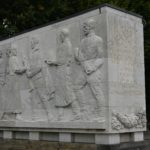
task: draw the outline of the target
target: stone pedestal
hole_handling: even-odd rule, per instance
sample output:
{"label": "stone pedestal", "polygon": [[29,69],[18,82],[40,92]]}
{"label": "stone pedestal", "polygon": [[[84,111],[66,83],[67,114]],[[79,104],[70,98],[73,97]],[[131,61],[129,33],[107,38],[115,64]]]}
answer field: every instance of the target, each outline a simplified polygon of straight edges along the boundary
{"label": "stone pedestal", "polygon": [[39,132],[30,132],[29,135],[29,139],[32,140],[40,140],[39,136]]}
{"label": "stone pedestal", "polygon": [[13,138],[12,133],[12,131],[4,131],[3,134],[3,138],[6,139],[12,139]]}
{"label": "stone pedestal", "polygon": [[120,142],[120,135],[118,134],[96,134],[95,137],[95,143],[97,144],[108,145],[119,144]]}

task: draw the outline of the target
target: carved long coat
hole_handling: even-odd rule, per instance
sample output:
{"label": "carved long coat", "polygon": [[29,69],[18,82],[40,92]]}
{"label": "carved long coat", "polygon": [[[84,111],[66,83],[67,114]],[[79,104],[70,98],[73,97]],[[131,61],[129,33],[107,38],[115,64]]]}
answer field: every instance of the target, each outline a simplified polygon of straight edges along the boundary
{"label": "carved long coat", "polygon": [[97,101],[97,105],[99,105],[98,107],[102,106],[102,105],[104,102],[104,95],[102,89],[102,75],[103,73],[101,67],[103,63],[103,40],[98,36],[94,33],[90,33],[88,36],[83,39],[82,39],[80,47],[78,54],[78,59],[80,62],[84,72],[85,72],[85,76],[88,84],[90,88],[93,95]]}
{"label": "carved long coat", "polygon": [[58,66],[56,68],[56,75],[55,86],[56,90],[55,95],[56,93],[55,100],[55,106],[58,107],[64,107],[70,105],[75,99],[75,97],[71,75],[72,73],[72,66],[74,61],[73,58],[72,46],[70,41],[71,40],[67,39],[62,43],[61,43],[57,50],[56,59],[57,57]]}
{"label": "carved long coat", "polygon": [[30,59],[31,59],[30,61],[31,65],[30,65],[32,76],[29,80],[30,80],[30,88],[35,90],[40,99],[40,103],[43,103],[43,101],[48,101],[50,99],[50,95],[53,91],[53,89],[52,85],[47,86],[47,82],[50,82],[51,81],[51,77],[49,76],[47,79],[46,77],[44,68],[42,66],[42,60],[40,52],[40,50],[34,50],[31,54]]}
{"label": "carved long coat", "polygon": [[8,94],[6,95],[7,99],[7,101],[5,101],[5,112],[18,113],[22,112],[21,111],[20,89],[19,87],[20,87],[19,79],[21,75],[18,75],[14,72],[17,70],[21,69],[22,66],[20,62],[19,61],[17,56],[12,56],[9,58],[8,73],[9,71],[8,78],[8,85],[7,83]]}

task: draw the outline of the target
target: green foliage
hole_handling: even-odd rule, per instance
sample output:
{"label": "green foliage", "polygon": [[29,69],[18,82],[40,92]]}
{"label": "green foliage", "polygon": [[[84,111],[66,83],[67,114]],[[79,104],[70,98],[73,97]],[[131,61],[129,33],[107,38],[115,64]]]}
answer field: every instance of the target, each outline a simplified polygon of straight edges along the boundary
{"label": "green foliage", "polygon": [[[62,18],[89,8],[105,3],[108,3],[137,13],[142,15],[146,21],[145,32],[145,51],[146,55],[145,56],[149,58],[150,52],[149,53],[150,41],[149,39],[150,35],[150,1],[144,0],[112,0],[59,0],[13,0],[15,1],[9,0],[4,0],[6,1],[1,1],[0,10],[0,37],[10,36],[15,34],[16,33],[20,32],[38,25],[44,24],[54,20]],[[6,20],[5,24],[4,25],[4,20]]]}
{"label": "green foliage", "polygon": [[149,93],[150,85],[150,77],[149,79],[150,73],[150,1],[146,0],[62,0],[10,0],[2,0],[0,6],[0,38],[7,36],[7,37],[15,34],[38,25],[44,24],[54,20],[62,18],[89,8],[105,3],[108,3],[125,9],[142,15],[145,20],[146,24],[144,29],[144,33],[145,43],[144,41],[145,48],[146,80],[146,88],[147,102],[148,118],[150,118],[150,91]]}
{"label": "green foliage", "polygon": [[[92,7],[105,3],[107,3],[112,4],[143,15],[149,25],[150,23],[150,14],[149,16],[150,10],[150,2],[149,2],[145,0],[115,0],[62,0],[13,0],[15,1],[10,0],[6,0],[1,2],[0,9],[0,35],[1,37],[13,35],[18,32],[31,28],[35,26],[39,25],[61,18]],[[7,21],[7,28],[3,23],[4,19],[8,20]],[[149,32],[149,28],[145,30]]]}

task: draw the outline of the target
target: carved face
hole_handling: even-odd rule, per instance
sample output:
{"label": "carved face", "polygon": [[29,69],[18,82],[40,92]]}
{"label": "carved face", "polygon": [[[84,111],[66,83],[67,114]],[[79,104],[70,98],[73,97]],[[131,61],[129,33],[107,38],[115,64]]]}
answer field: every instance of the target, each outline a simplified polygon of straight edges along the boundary
{"label": "carved face", "polygon": [[69,35],[69,30],[65,28],[61,30],[60,33],[60,41],[63,42],[64,42],[64,41]]}
{"label": "carved face", "polygon": [[87,36],[90,32],[90,26],[86,23],[84,23],[83,26],[83,32],[84,36]]}
{"label": "carved face", "polygon": [[12,45],[11,48],[10,52],[10,56],[17,56],[17,49],[16,45]]}
{"label": "carved face", "polygon": [[93,19],[89,19],[89,20],[83,23],[83,27],[81,28],[83,28],[83,32],[84,36],[87,36],[91,31],[95,29],[95,21]]}

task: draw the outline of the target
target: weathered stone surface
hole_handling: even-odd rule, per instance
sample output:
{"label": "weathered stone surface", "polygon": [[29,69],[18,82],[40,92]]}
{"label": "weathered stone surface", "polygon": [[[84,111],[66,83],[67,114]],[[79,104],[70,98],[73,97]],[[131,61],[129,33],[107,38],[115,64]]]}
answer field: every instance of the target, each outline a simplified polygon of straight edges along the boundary
{"label": "weathered stone surface", "polygon": [[91,11],[92,12],[75,17],[65,21],[50,25],[46,27],[9,39],[0,43],[0,49],[2,53],[1,59],[2,77],[1,76],[2,83],[1,85],[2,93],[1,97],[2,101],[0,119],[0,126],[5,126],[24,127],[29,127],[60,128],[73,128],[84,129],[89,128],[105,129],[105,119],[106,103],[105,91],[106,86],[103,82],[106,73],[104,57],[104,41],[100,34],[95,32],[99,30],[98,20],[100,16],[98,10]]}
{"label": "weathered stone surface", "polygon": [[[59,132],[72,133],[90,133],[91,135],[87,139],[83,136],[79,136],[83,141],[87,141],[91,138],[94,143],[96,135],[102,133],[102,139],[99,138],[98,143],[100,143],[106,138],[109,144],[120,141],[120,137],[119,133],[130,132],[138,132],[146,130],[145,97],[144,65],[143,42],[143,26],[141,18],[128,13],[123,12],[108,6],[104,6],[100,8],[71,18],[66,20],[49,25],[45,27],[28,32],[0,42],[0,128],[6,130],[14,129],[15,131],[25,128],[27,132],[32,129],[43,129],[51,130],[41,136],[44,140],[55,141],[59,141]],[[38,139],[38,135],[35,137],[25,133],[23,138],[33,138]],[[115,133],[117,136],[116,141],[111,140]],[[23,135],[16,132],[16,138]],[[71,134],[69,134],[67,142],[71,140]]]}
{"label": "weathered stone surface", "polygon": [[143,49],[143,26],[141,21],[137,18],[132,17],[124,13],[111,9],[102,8],[102,13],[106,12],[107,24],[107,46],[108,68],[108,83],[109,91],[108,95],[109,102],[110,114],[108,114],[111,124],[110,131],[114,132],[127,131],[145,130],[146,128],[145,100],[145,89],[144,74],[141,72],[144,72]]}

